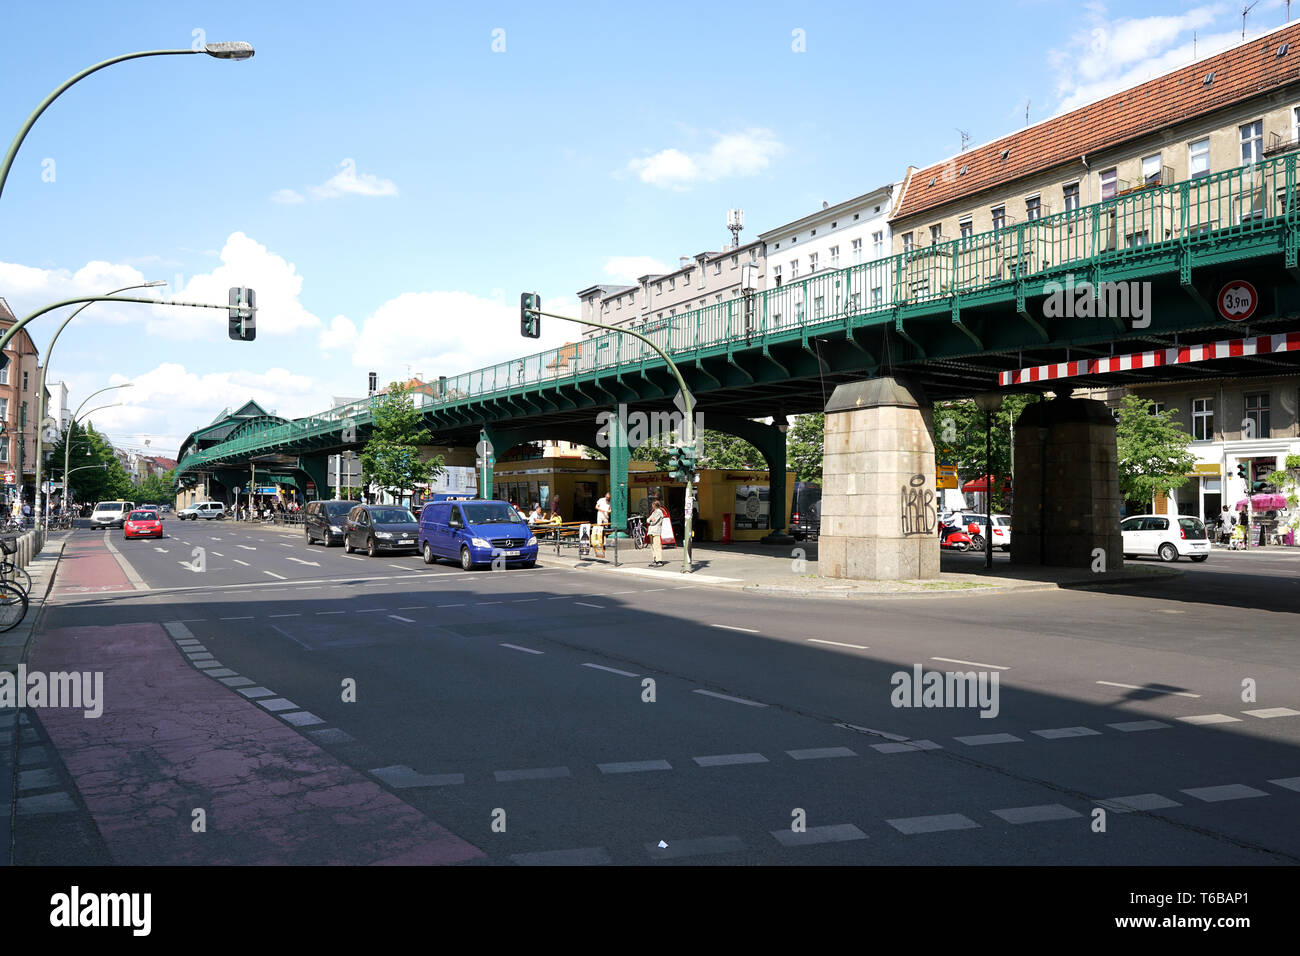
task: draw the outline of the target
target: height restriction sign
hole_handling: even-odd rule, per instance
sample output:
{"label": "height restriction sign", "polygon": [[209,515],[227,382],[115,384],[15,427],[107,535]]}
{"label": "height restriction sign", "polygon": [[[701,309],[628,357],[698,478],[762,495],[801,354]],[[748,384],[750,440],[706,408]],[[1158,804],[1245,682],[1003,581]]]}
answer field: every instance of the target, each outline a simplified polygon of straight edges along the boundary
{"label": "height restriction sign", "polygon": [[1254,286],[1245,280],[1235,280],[1224,285],[1217,298],[1217,305],[1220,316],[1229,321],[1240,322],[1249,319],[1255,312],[1259,303],[1259,296]]}

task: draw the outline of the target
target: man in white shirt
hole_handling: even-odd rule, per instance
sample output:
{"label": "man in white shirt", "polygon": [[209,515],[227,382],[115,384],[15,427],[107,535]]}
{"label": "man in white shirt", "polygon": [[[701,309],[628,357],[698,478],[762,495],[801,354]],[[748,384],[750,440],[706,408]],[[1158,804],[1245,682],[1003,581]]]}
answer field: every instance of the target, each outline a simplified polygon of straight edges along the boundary
{"label": "man in white shirt", "polygon": [[611,506],[609,493],[607,493],[596,503],[596,523],[599,525],[610,525]]}

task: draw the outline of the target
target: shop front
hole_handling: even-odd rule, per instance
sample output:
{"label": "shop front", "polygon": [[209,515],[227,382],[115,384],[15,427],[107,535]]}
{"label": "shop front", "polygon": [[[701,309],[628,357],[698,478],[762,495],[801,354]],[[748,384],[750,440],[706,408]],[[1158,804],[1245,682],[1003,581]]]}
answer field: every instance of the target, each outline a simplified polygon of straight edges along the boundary
{"label": "shop front", "polygon": [[[733,541],[757,541],[771,534],[770,477],[768,471],[748,471],[721,469],[704,469],[699,472],[696,485],[697,509],[693,522],[696,541],[722,541],[726,526]],[[685,484],[672,478],[668,472],[655,470],[635,470],[637,466],[646,469],[653,467],[642,463],[634,463],[629,473],[630,500],[629,512],[648,514],[651,499],[659,497],[667,507],[675,529],[681,527],[684,516]],[[787,471],[785,513],[789,515],[795,484],[795,473]]]}

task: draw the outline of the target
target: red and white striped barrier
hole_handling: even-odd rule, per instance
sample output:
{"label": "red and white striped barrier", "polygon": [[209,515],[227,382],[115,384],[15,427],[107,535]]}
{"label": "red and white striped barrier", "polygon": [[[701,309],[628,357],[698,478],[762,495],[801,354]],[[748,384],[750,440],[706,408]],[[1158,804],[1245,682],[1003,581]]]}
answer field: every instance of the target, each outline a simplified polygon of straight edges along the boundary
{"label": "red and white striped barrier", "polygon": [[999,373],[999,384],[1003,386],[1017,385],[1092,374],[1100,374],[1180,364],[1186,364],[1237,357],[1294,351],[1300,351],[1300,332],[1286,333],[1225,340],[1194,346],[1163,349],[1097,359],[1088,359],[1033,367]]}

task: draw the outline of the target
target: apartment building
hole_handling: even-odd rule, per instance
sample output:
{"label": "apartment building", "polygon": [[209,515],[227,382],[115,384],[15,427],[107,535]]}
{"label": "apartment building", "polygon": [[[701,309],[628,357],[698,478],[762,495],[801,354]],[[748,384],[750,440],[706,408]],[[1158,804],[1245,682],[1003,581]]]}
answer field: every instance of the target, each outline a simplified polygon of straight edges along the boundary
{"label": "apartment building", "polygon": [[[28,495],[34,479],[37,430],[44,405],[38,400],[39,380],[38,352],[31,337],[24,328],[12,338],[3,353],[7,363],[0,371],[0,419],[4,432],[0,437],[0,471],[14,473],[15,482],[5,488],[9,494],[18,493],[26,486]],[[18,320],[5,300],[0,297],[0,332],[7,331]]]}
{"label": "apartment building", "polygon": [[[894,253],[913,253],[908,279],[912,296],[947,294],[949,285],[1003,279],[1111,249],[1132,247],[1172,238],[1180,220],[1177,198],[1164,198],[1166,217],[1147,210],[1127,229],[1126,199],[1150,187],[1203,179],[1224,171],[1247,168],[1255,178],[1243,188],[1198,193],[1192,203],[1188,228],[1198,232],[1238,223],[1248,217],[1270,215],[1283,183],[1266,178],[1256,165],[1264,159],[1300,148],[1300,24],[1292,24],[1134,87],[920,169],[910,169],[891,220]],[[1009,226],[1040,222],[1016,249],[1000,244]],[[1076,212],[1084,206],[1112,202],[1096,226]],[[927,254],[945,259],[928,270],[923,263]]]}

